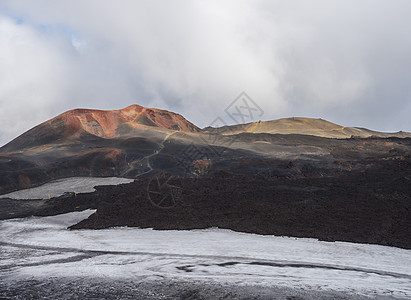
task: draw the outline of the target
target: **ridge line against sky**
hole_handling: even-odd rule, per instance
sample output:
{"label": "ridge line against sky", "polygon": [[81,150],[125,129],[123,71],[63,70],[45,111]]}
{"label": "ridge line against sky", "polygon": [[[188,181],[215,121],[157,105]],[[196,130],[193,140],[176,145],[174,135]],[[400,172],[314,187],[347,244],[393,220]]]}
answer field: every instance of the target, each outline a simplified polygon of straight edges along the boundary
{"label": "ridge line against sky", "polygon": [[411,17],[411,0],[345,0],[281,1],[277,0],[181,1],[130,1],[94,1],[0,0],[0,146],[34,126],[67,110],[76,108],[119,109],[133,104],[170,110],[181,114],[199,127],[206,127],[217,117],[223,117],[225,108],[244,90],[264,111],[262,121],[295,116],[322,118],[341,125],[363,127],[380,131],[411,131]]}

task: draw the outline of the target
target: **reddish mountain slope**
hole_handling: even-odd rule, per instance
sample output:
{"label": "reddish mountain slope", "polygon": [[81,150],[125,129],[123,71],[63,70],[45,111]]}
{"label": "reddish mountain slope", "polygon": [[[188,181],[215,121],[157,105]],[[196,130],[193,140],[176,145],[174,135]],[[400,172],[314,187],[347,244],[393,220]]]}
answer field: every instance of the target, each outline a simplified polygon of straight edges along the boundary
{"label": "reddish mountain slope", "polygon": [[102,138],[113,138],[125,135],[131,134],[137,130],[143,130],[149,128],[160,128],[188,132],[200,132],[199,128],[185,119],[183,116],[169,111],[151,108],[147,108],[137,105],[133,105],[119,110],[108,110],[76,109],[68,111],[29,130],[1,148],[0,152],[11,152],[56,142],[61,142],[70,139],[75,139],[88,134]]}
{"label": "reddish mountain slope", "polygon": [[63,121],[66,127],[66,135],[72,135],[79,132],[84,131],[97,136],[105,138],[111,138],[119,136],[118,130],[120,126],[128,126],[132,128],[140,128],[143,126],[150,126],[188,132],[196,132],[200,129],[178,114],[164,110],[147,108],[137,105],[132,105],[123,109],[110,111],[81,109],[77,109],[66,112],[45,123],[52,123],[59,120]]}

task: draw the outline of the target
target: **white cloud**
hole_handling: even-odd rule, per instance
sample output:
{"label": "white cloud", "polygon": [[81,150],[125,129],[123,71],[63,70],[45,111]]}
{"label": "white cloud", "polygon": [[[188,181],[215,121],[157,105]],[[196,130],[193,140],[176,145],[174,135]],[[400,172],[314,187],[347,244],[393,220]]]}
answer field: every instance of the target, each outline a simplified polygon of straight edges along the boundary
{"label": "white cloud", "polygon": [[9,19],[0,15],[0,130],[0,141],[4,142],[28,129],[47,117],[52,110],[63,86],[62,78],[59,74],[66,64],[64,55],[60,54],[53,42],[48,41],[48,37],[43,36],[32,27],[18,25]]}
{"label": "white cloud", "polygon": [[[411,8],[411,2],[398,0],[394,4],[390,1],[276,1],[157,1],[52,1],[5,0],[0,3],[0,10],[19,17],[24,22],[19,25],[3,13],[1,25],[10,28],[0,36],[0,61],[7,61],[7,68],[0,68],[0,144],[33,125],[64,110],[80,106],[107,109],[119,108],[134,103],[178,111],[200,126],[207,126],[241,91],[245,91],[265,110],[264,119],[300,115],[320,117],[348,125],[357,125],[382,130],[411,130],[409,96],[411,91],[409,54],[411,50],[410,35],[411,22],[406,14]],[[24,37],[28,46],[23,47],[11,42],[19,35]],[[25,109],[34,116],[30,120],[20,112]],[[18,126],[10,125],[10,115],[15,116]],[[44,27],[55,29],[45,34]],[[402,112],[402,118],[395,118],[398,111]],[[395,99],[385,99],[390,95],[395,95]]]}

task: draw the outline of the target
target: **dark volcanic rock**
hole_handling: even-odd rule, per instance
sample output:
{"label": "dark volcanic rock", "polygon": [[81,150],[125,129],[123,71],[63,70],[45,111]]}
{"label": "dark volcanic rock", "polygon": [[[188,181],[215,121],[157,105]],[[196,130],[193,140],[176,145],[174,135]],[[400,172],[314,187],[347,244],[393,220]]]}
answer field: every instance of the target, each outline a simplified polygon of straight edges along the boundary
{"label": "dark volcanic rock", "polygon": [[[168,183],[181,189],[181,196],[177,197],[175,206],[165,209],[154,206],[147,198],[148,180],[139,181],[116,187],[105,187],[97,192],[99,198],[105,201],[92,216],[71,227],[73,229],[90,228],[97,229],[115,226],[124,226],[151,227],[155,229],[189,229],[214,227],[225,228],[243,232],[301,237],[312,237],[328,241],[346,241],[387,245],[411,249],[411,221],[410,217],[411,199],[409,172],[411,168],[410,161],[393,160],[389,161],[375,162],[365,173],[362,169],[331,176],[317,176],[297,178],[276,177],[264,178],[253,177],[249,174],[236,175],[225,172],[216,172],[200,178],[172,178]],[[162,176],[160,181],[168,177]]]}
{"label": "dark volcanic rock", "polygon": [[69,195],[49,200],[24,200],[0,199],[0,219],[35,215],[44,216],[97,207],[97,213],[71,228],[105,228],[113,226],[134,226],[161,229],[184,229],[218,227],[247,232],[304,237],[314,237],[325,240],[338,240],[380,244],[411,248],[410,210],[411,196],[411,138],[409,133],[378,133],[365,129],[344,127],[319,119],[293,118],[201,130],[178,114],[134,105],[120,110],[104,111],[80,109],[69,111],[39,125],[0,148],[0,194],[36,186],[57,179],[76,176],[115,176],[136,179],[134,183],[112,187],[99,187],[94,194]]}

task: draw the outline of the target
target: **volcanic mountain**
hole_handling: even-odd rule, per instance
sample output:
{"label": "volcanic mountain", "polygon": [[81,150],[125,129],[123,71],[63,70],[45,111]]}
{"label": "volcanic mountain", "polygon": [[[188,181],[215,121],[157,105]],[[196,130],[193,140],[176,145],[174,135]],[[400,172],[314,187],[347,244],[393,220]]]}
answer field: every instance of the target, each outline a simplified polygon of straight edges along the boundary
{"label": "volcanic mountain", "polygon": [[[340,240],[376,243],[411,248],[409,225],[411,206],[411,135],[405,132],[383,133],[355,127],[344,127],[321,119],[291,118],[221,127],[200,129],[178,114],[162,110],[133,105],[123,109],[110,111],[79,109],[68,111],[27,131],[0,149],[0,194],[33,187],[58,179],[73,177],[124,177],[135,181],[124,185],[100,187],[91,194],[69,194],[47,200],[16,200],[0,196],[0,219],[36,215],[50,215],[89,208],[97,208],[97,213],[72,228],[104,228],[114,226],[133,226],[163,229],[183,229],[217,227],[253,233],[313,237],[329,240]],[[175,189],[167,192],[169,185]]]}
{"label": "volcanic mountain", "polygon": [[[31,129],[0,148],[0,193],[33,186],[55,179],[71,176],[118,176],[135,178],[158,171],[165,171],[176,174],[189,173],[201,163],[207,162],[207,169],[211,164],[215,167],[219,164],[225,165],[224,169],[233,169],[232,163],[234,158],[239,156],[245,158],[265,157],[287,159],[300,159],[310,156],[316,156],[323,160],[333,152],[340,152],[336,144],[347,145],[341,140],[323,138],[345,138],[411,137],[410,133],[382,133],[360,128],[344,127],[321,119],[299,118],[289,118],[263,122],[258,122],[213,128],[200,129],[179,114],[154,108],[146,108],[139,105],[132,105],[122,109],[109,111],[86,109],[74,109],[61,114]],[[387,146],[392,148],[399,143],[388,142]]]}
{"label": "volcanic mountain", "polygon": [[105,111],[103,110],[81,109],[75,109],[66,112],[33,128],[15,139],[0,149],[0,153],[18,151],[37,146],[42,146],[52,143],[63,143],[75,140],[89,135],[102,138],[115,138],[129,136],[137,136],[139,131],[148,131],[158,129],[167,129],[176,131],[191,132],[199,132],[200,129],[180,115],[169,111],[151,108],[146,108],[139,105],[132,105],[122,109]]}
{"label": "volcanic mountain", "polygon": [[331,138],[345,138],[356,137],[360,138],[377,137],[401,137],[399,138],[411,137],[411,133],[402,132],[390,133],[373,131],[368,129],[356,127],[345,127],[322,119],[318,119],[298,117],[294,117],[290,118],[284,118],[276,120],[261,122],[262,121],[221,127],[214,129],[209,126],[206,130],[218,132],[224,135],[233,135],[243,133],[258,133],[281,134],[291,134],[310,135]]}
{"label": "volcanic mountain", "polygon": [[362,128],[341,126],[322,119],[302,118],[285,118],[276,120],[233,125],[216,128],[208,127],[202,130],[179,114],[154,108],[146,108],[139,105],[132,105],[119,110],[108,110],[76,109],[65,112],[29,130],[7,144],[0,148],[0,153],[8,153],[25,151],[31,148],[39,147],[42,151],[47,144],[71,144],[87,139],[99,138],[108,139],[121,139],[133,137],[145,137],[150,134],[154,136],[169,131],[177,132],[215,134],[223,136],[236,135],[244,133],[261,134],[290,134],[309,135],[330,138],[345,138],[356,137],[360,138],[377,137],[411,137],[410,133],[403,132],[391,133],[378,132]]}

